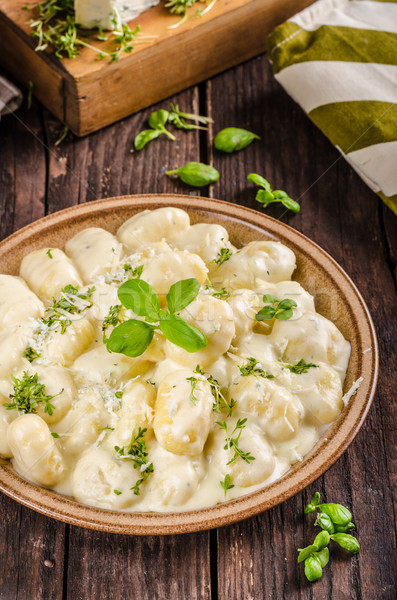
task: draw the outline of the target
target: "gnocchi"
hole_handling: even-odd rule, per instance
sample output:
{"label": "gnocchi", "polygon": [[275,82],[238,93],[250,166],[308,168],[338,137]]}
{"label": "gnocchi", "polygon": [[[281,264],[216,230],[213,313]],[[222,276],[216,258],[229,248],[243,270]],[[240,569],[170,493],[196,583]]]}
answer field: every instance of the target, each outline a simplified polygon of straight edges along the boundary
{"label": "gnocchi", "polygon": [[[306,455],[343,408],[343,388],[351,347],[334,324],[316,312],[314,298],[296,281],[291,280],[296,264],[294,252],[277,241],[253,241],[238,249],[230,242],[227,230],[219,224],[191,223],[188,213],[176,207],[167,207],[135,214],[114,233],[98,227],[83,229],[66,242],[65,248],[45,248],[28,253],[20,264],[20,276],[0,275],[0,457],[10,460],[20,474],[37,484],[74,497],[81,503],[112,510],[166,512],[198,509],[246,494],[270,484]],[[205,336],[206,346],[193,352],[185,349],[150,317],[145,326],[135,322],[146,318],[122,306],[117,289],[129,279],[141,279],[140,287],[150,285],[159,297],[159,322],[170,308],[166,296],[173,283],[194,278],[195,294],[188,304],[181,302],[173,308],[190,332],[195,327]],[[153,332],[144,351],[136,357],[109,351],[106,341],[118,325],[134,318],[137,331],[149,326]],[[256,317],[262,309],[266,314],[261,322]],[[278,319],[278,311],[288,311]]]}

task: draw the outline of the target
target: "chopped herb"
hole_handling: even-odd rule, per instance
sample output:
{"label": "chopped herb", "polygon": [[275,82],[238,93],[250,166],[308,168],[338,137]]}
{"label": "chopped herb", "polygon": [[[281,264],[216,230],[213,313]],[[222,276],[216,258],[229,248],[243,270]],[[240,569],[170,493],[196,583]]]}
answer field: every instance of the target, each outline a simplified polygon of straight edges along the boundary
{"label": "chopped herb", "polygon": [[119,490],[115,489],[113,490],[114,494],[119,495],[120,495],[123,493]]}
{"label": "chopped herb", "polygon": [[231,483],[231,479],[229,474],[226,474],[224,480],[219,482],[224,490],[224,496],[226,500],[227,491],[232,488],[235,487],[234,484]]}
{"label": "chopped herb", "polygon": [[307,373],[310,368],[318,368],[318,365],[317,365],[313,363],[305,363],[303,359],[302,358],[299,362],[294,365],[281,362],[280,363],[283,367],[289,369],[292,373],[297,374],[302,374]]}
{"label": "chopped herb", "polygon": [[36,359],[40,357],[41,355],[34,349],[30,346],[28,347],[27,347],[23,353],[23,356],[31,363]]}
{"label": "chopped herb", "polygon": [[267,378],[270,379],[275,377],[268,373],[261,368],[257,366],[259,363],[254,357],[250,357],[245,365],[239,366],[240,374],[244,377],[252,375],[259,377]]}
{"label": "chopped herb", "polygon": [[106,335],[107,329],[111,326],[115,327],[123,322],[122,315],[123,307],[120,305],[114,305],[109,308],[108,314],[103,321],[102,325],[103,337],[103,343],[106,344],[109,338]]}
{"label": "chopped herb", "polygon": [[106,426],[98,429],[99,432],[108,431],[113,431],[114,429],[114,428],[109,426],[109,425]]}
{"label": "chopped herb", "polygon": [[212,260],[209,264],[215,264],[219,267],[225,262],[230,259],[233,253],[231,249],[224,247],[226,248],[221,248],[216,259]]}
{"label": "chopped herb", "polygon": [[48,249],[46,253],[50,259],[53,259],[52,250],[53,249]]}
{"label": "chopped herb", "polygon": [[144,266],[145,265],[141,265],[139,266],[134,268],[130,265],[128,264],[124,264],[123,269],[126,272],[131,274],[131,278],[140,278],[142,274]]}
{"label": "chopped herb", "polygon": [[[249,464],[252,461],[256,459],[251,454],[248,450],[248,452],[243,451],[239,446],[239,440],[243,430],[246,426],[247,418],[242,419],[238,419],[235,427],[229,435],[227,423],[225,421],[221,422],[216,421],[216,424],[224,430],[226,435],[225,439],[226,443],[224,447],[225,450],[232,449],[234,450],[234,455],[231,460],[228,461],[227,465],[234,463],[239,457],[243,460]],[[237,432],[238,432],[236,437],[231,437]]]}
{"label": "chopped herb", "polygon": [[21,380],[11,375],[14,389],[12,394],[9,396],[12,402],[3,404],[8,410],[16,409],[21,413],[37,413],[37,407],[43,403],[45,404],[44,408],[44,412],[51,416],[55,407],[50,401],[55,397],[60,395],[63,391],[63,388],[57,395],[52,395],[46,394],[45,385],[38,382],[38,374],[31,375],[25,371]]}
{"label": "chopped herb", "polygon": [[263,296],[263,301],[265,305],[256,315],[256,321],[270,320],[274,318],[281,320],[286,320],[290,319],[293,315],[293,308],[297,307],[297,303],[290,299],[286,299],[282,300],[272,295],[267,294]]}
{"label": "chopped herb", "polygon": [[[205,377],[210,386],[212,395],[213,395],[214,399],[213,411],[219,413],[224,409],[229,410],[227,415],[229,418],[236,403],[235,399],[231,399],[229,403],[221,391],[219,382],[209,373],[202,371],[201,367],[197,365],[194,372]],[[188,377],[186,381],[190,381],[192,388],[189,398],[196,405],[197,399],[194,395],[194,391],[196,387],[197,383],[201,379],[194,377]]]}
{"label": "chopped herb", "polygon": [[54,432],[51,432],[51,436],[56,439],[59,439],[61,437],[58,433]]}
{"label": "chopped herb", "polygon": [[140,487],[154,470],[153,463],[147,464],[147,458],[148,454],[144,437],[147,430],[146,428],[142,429],[139,427],[136,436],[133,432],[129,446],[123,447],[116,446],[114,447],[119,459],[132,460],[134,468],[139,468],[142,476],[130,490],[133,490],[135,495],[140,495]]}
{"label": "chopped herb", "polygon": [[226,299],[230,297],[231,296],[231,292],[227,291],[224,287],[219,290],[217,290],[211,285],[213,284],[210,284],[206,286],[206,290],[208,294],[216,298],[221,299]]}
{"label": "chopped herb", "polygon": [[121,399],[123,395],[123,391],[119,390],[121,391],[117,391],[115,392],[115,396],[117,399]]}

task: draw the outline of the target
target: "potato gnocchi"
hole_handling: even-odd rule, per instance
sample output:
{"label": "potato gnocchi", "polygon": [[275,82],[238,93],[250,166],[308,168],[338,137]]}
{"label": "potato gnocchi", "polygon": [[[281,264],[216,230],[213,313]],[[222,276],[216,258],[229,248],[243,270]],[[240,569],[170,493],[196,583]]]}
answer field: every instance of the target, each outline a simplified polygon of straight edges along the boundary
{"label": "potato gnocchi", "polygon": [[[342,408],[343,385],[350,356],[350,345],[332,322],[315,312],[314,298],[291,278],[296,265],[294,252],[277,241],[254,241],[237,250],[230,242],[227,230],[218,224],[191,224],[187,212],[171,207],[138,213],[121,225],[115,235],[95,226],[78,232],[63,248],[42,248],[23,257],[19,276],[0,275],[0,452],[24,478],[73,497],[82,503],[112,510],[166,512],[198,509],[247,494],[274,481],[305,456]],[[120,304],[117,288],[133,277],[150,284],[159,297],[163,313],[170,285],[194,277],[201,287],[195,299],[176,314],[206,336],[207,347],[191,353],[169,340],[157,328],[147,349],[139,357],[109,352],[105,343],[116,326],[126,320],[143,318]]]}

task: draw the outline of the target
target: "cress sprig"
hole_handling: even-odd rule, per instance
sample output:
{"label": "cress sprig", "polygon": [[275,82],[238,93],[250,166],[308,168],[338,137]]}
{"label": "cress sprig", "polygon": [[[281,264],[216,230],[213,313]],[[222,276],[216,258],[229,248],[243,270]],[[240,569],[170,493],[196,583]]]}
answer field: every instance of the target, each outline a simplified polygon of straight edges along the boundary
{"label": "cress sprig", "polygon": [[[205,377],[210,386],[212,394],[214,398],[213,411],[219,413],[224,409],[228,410],[227,416],[230,417],[236,402],[233,398],[229,403],[221,390],[219,382],[209,373],[202,370],[199,364],[197,365],[194,372]],[[192,403],[196,405],[197,399],[194,393],[198,382],[204,380],[193,376],[186,379],[191,383],[191,392],[189,398]]]}
{"label": "cress sprig", "polygon": [[265,178],[258,174],[254,173],[250,173],[247,177],[247,179],[262,188],[257,192],[256,199],[259,202],[266,208],[270,203],[281,203],[288,209],[295,213],[300,212],[300,205],[294,200],[283,190],[272,190],[270,183]]}
{"label": "cress sprig", "polygon": [[51,400],[62,393],[63,389],[57,395],[51,395],[46,393],[45,385],[39,382],[37,373],[31,375],[25,371],[21,380],[11,375],[13,386],[13,393],[9,396],[12,402],[4,403],[5,408],[10,410],[17,409],[19,413],[37,413],[37,407],[44,403],[44,412],[51,416],[55,407],[51,402]]}
{"label": "cress sprig", "polygon": [[[132,461],[134,468],[139,468],[141,473],[141,478],[137,480],[134,486],[130,488],[134,493],[136,495],[140,495],[140,487],[154,471],[153,463],[148,463],[147,459],[148,453],[144,437],[147,431],[146,427],[142,430],[139,426],[137,434],[133,432],[129,446],[123,447],[115,446],[114,449],[119,459],[124,460]],[[122,493],[118,489],[113,491],[118,495]]]}
{"label": "cress sprig", "polygon": [[87,292],[79,292],[79,287],[69,284],[62,289],[60,298],[58,300],[53,297],[53,304],[45,310],[49,314],[48,318],[41,318],[42,322],[49,327],[55,324],[61,326],[61,334],[64,334],[68,326],[72,325],[72,320],[68,318],[68,314],[80,314],[92,306],[91,296],[95,290],[95,287],[88,288]]}
{"label": "cress sprig", "polygon": [[268,373],[260,367],[258,361],[253,357],[247,358],[247,364],[239,366],[240,373],[242,377],[251,376],[251,375],[264,378],[271,379],[275,377]]}
{"label": "cress sprig", "polygon": [[159,296],[148,283],[140,279],[133,279],[126,282],[118,289],[118,296],[121,303],[126,309],[130,309],[143,320],[130,319],[116,326],[106,341],[106,345],[109,352],[116,352],[132,357],[140,356],[146,349],[152,340],[155,330],[159,329],[169,341],[191,353],[203,349],[207,344],[207,339],[199,329],[188,323],[177,314],[189,305],[196,297],[200,288],[200,283],[194,278],[179,281],[171,286],[166,297],[168,310],[161,308]]}
{"label": "cress sprig", "polygon": [[327,564],[329,560],[329,551],[327,547],[331,539],[345,549],[355,554],[359,551],[360,545],[355,537],[344,532],[355,527],[351,520],[352,516],[350,511],[342,505],[333,503],[326,503],[320,504],[320,495],[317,491],[306,506],[304,512],[307,514],[314,513],[319,509],[314,525],[321,527],[322,531],[316,536],[312,544],[302,549],[298,549],[299,553],[297,563],[305,562],[305,574],[308,580],[312,582],[321,578],[323,569]]}

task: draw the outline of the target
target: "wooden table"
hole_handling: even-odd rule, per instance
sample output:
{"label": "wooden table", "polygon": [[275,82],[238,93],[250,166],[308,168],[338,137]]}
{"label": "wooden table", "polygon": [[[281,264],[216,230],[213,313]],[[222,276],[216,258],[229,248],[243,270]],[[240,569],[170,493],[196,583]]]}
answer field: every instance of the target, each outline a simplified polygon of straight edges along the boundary
{"label": "wooden table", "polygon": [[[365,424],[348,451],[324,476],[302,493],[274,509],[241,523],[209,532],[167,537],[143,537],[108,535],[69,526],[37,514],[2,495],[0,501],[1,600],[86,600],[90,599],[167,600],[331,599],[335,600],[396,599],[396,534],[394,513],[397,494],[397,454],[395,382],[396,299],[397,219],[357,176],[326,139],[274,80],[266,56],[262,56],[172,98],[184,108],[213,116],[216,130],[237,124],[260,134],[263,140],[232,156],[215,153],[212,146],[213,133],[178,132],[175,144],[165,139],[157,140],[140,153],[132,152],[134,135],[142,128],[150,110],[143,111],[84,139],[67,139],[59,146],[54,145],[64,127],[34,101],[30,110],[25,105],[15,115],[4,118],[0,125],[0,234],[2,238],[32,221],[56,210],[102,197],[147,192],[190,192],[185,186],[167,178],[163,171],[194,159],[214,164],[220,171],[220,182],[201,193],[258,209],[252,186],[244,179],[250,171],[258,172],[302,203],[300,215],[285,215],[282,207],[272,206],[267,213],[288,223],[324,247],[356,282],[372,313],[380,345],[380,377],[377,395]],[[362,550],[356,558],[336,549],[320,583],[309,584],[296,563],[296,549],[309,543],[314,533],[310,518],[303,516],[303,507],[315,489],[328,501],[342,502],[352,509]]]}

